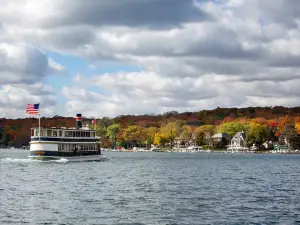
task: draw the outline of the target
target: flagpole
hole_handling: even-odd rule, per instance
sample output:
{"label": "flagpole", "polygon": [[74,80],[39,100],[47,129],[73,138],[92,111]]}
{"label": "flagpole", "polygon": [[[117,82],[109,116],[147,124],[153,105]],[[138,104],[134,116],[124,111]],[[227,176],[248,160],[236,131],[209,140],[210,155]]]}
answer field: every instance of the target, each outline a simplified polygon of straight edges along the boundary
{"label": "flagpole", "polygon": [[40,121],[40,113],[38,113],[39,121],[39,143],[40,141],[41,132]]}

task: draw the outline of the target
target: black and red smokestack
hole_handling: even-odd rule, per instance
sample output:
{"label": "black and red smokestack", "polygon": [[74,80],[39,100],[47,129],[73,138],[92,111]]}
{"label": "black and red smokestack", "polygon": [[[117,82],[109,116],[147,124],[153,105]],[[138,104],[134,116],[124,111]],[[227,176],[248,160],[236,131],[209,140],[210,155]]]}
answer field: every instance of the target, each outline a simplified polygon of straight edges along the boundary
{"label": "black and red smokestack", "polygon": [[82,127],[82,115],[80,114],[76,114],[76,129],[81,129]]}

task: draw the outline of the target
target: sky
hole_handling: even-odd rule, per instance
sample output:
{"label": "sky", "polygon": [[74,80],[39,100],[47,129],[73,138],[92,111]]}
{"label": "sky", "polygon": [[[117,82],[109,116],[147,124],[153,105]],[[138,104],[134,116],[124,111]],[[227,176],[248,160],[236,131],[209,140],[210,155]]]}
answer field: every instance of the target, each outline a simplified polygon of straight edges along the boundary
{"label": "sky", "polygon": [[222,107],[272,106],[281,105],[289,107],[300,106],[300,0],[276,0],[272,1],[252,0],[124,0],[120,1],[104,0],[0,0],[0,117],[13,118],[26,118],[25,110],[27,104],[40,103],[41,116],[51,117],[55,115],[70,116],[81,113],[86,117],[114,117],[120,115],[158,114],[169,111],[185,112]]}

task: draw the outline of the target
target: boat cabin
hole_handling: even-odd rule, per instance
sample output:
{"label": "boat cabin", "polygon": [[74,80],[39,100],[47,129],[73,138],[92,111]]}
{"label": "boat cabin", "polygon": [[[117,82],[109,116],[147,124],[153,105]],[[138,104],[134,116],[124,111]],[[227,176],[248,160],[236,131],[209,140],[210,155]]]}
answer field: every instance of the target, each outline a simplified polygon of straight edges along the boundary
{"label": "boat cabin", "polygon": [[[55,127],[49,128],[44,128],[34,127],[36,128],[31,128],[31,137],[52,137],[71,138],[81,138],[79,137],[88,138],[95,138],[96,136],[96,130],[86,129],[83,128],[79,130],[74,128],[68,128],[70,129],[64,128],[53,128]],[[40,130],[40,135],[39,133]]]}

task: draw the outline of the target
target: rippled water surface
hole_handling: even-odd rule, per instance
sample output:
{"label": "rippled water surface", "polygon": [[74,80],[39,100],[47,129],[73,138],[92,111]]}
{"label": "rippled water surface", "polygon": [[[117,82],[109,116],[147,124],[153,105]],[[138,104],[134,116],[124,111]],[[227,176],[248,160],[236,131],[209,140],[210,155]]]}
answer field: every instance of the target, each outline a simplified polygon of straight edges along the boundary
{"label": "rippled water surface", "polygon": [[99,162],[71,163],[67,162],[39,162],[27,160],[27,151],[5,150],[0,150],[0,224],[295,224],[300,223],[300,155],[223,154],[219,153],[139,153],[104,153],[107,160]]}

